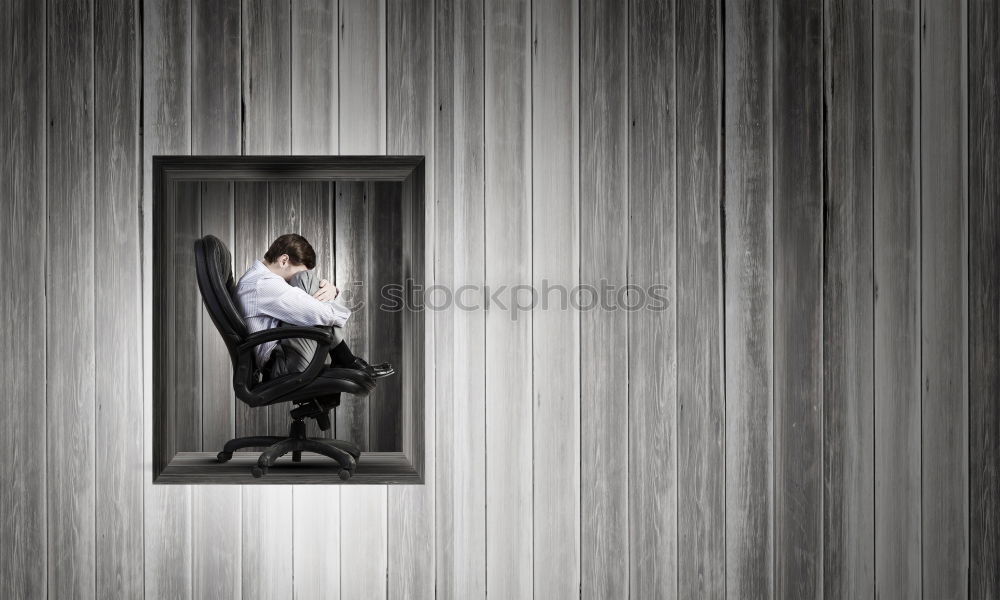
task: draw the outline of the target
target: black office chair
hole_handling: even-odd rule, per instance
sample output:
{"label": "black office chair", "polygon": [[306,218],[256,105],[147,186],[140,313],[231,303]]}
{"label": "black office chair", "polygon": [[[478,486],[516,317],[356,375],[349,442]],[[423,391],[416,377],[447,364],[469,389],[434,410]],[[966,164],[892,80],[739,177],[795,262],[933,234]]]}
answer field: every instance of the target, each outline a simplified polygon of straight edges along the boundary
{"label": "black office chair", "polygon": [[[313,417],[322,431],[330,428],[329,411],[339,405],[341,392],[365,396],[375,388],[375,380],[365,372],[354,369],[329,367],[323,363],[332,346],[333,336],[330,326],[284,326],[250,333],[232,298],[235,289],[230,252],[217,237],[208,235],[195,241],[197,281],[206,309],[226,344],[234,369],[233,384],[236,396],[251,407],[260,407],[288,401],[294,405],[290,412],[292,420],[288,437],[258,436],[236,438],[227,442],[217,458],[221,464],[230,460],[234,451],[245,447],[268,446],[251,469],[253,477],[262,477],[280,456],[292,452],[294,462],[301,461],[301,451],[312,451],[335,459],[340,465],[339,475],[342,480],[348,480],[356,469],[361,452],[357,445],[348,441],[306,437],[304,419]],[[306,338],[318,341],[316,351],[305,371],[267,380],[255,365],[254,347],[260,344],[286,338]]]}

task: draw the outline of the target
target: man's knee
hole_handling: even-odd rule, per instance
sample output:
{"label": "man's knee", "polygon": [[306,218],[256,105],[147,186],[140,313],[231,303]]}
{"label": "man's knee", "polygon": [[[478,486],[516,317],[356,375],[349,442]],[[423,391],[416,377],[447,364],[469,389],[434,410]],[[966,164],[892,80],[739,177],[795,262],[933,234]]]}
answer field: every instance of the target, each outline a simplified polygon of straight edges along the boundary
{"label": "man's knee", "polygon": [[297,272],[293,275],[288,284],[301,288],[311,294],[315,293],[319,288],[319,282],[312,270],[305,270]]}

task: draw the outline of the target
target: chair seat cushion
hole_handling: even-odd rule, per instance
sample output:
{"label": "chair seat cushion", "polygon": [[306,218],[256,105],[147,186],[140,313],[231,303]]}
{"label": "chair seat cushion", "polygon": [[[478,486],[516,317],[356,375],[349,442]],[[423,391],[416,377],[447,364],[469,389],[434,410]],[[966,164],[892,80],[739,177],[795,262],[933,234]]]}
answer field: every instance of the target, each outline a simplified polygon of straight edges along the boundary
{"label": "chair seat cushion", "polygon": [[[315,398],[337,393],[348,393],[356,395],[366,395],[375,388],[375,380],[364,372],[359,370],[339,367],[325,367],[313,381],[290,394],[282,396],[278,402],[293,402]],[[253,392],[261,392],[299,375],[299,373],[293,373],[265,381],[255,386]]]}

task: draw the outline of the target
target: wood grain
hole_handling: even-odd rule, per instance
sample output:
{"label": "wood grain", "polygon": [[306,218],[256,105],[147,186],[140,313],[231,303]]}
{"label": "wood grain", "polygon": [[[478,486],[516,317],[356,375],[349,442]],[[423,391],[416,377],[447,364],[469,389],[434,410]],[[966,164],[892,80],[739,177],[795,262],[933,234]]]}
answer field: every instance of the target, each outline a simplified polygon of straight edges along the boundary
{"label": "wood grain", "polygon": [[968,594],[968,505],[969,501],[968,440],[967,219],[966,175],[968,167],[966,130],[964,120],[968,98],[964,85],[966,36],[964,30],[962,0],[926,3],[921,6],[920,69],[920,186],[921,388],[922,394],[921,439],[921,487],[922,551],[921,560],[923,595],[935,598],[965,598]]}
{"label": "wood grain", "polygon": [[579,293],[580,314],[581,396],[581,594],[584,599],[627,596],[629,584],[628,483],[629,479],[628,432],[628,393],[623,384],[628,373],[628,325],[625,311],[609,310],[603,286],[623,287],[627,282],[629,225],[628,204],[628,3],[605,0],[584,0],[580,9],[580,284],[593,291]]}
{"label": "wood grain", "polygon": [[49,126],[46,147],[47,268],[44,274],[51,285],[74,293],[45,293],[47,366],[45,420],[48,426],[44,439],[59,442],[47,445],[45,470],[48,478],[46,489],[48,560],[48,595],[58,597],[93,594],[96,589],[95,465],[92,458],[96,449],[95,363],[96,355],[94,280],[95,267],[94,208],[94,130],[93,12],[91,4],[85,0],[65,3],[51,3],[47,6],[46,93]]}
{"label": "wood grain", "polygon": [[872,157],[872,9],[866,2],[829,3],[825,16],[827,133],[825,142],[827,187],[824,212],[823,355],[823,482],[823,562],[824,596],[830,598],[873,598],[875,593],[874,470],[874,321]]}
{"label": "wood grain", "polygon": [[[338,61],[336,4],[309,1],[291,3],[292,154],[333,154],[338,148]],[[341,492],[337,487],[293,490],[293,566],[294,596],[305,598],[341,598],[341,534],[340,530]],[[336,283],[334,191],[333,182],[301,182],[301,224],[298,232],[311,242],[317,254],[316,274]],[[312,419],[307,424],[307,435],[314,437],[332,437],[336,429],[336,414],[331,414],[331,430],[322,433]]]}
{"label": "wood grain", "polygon": [[918,12],[915,0],[884,0],[874,6],[873,106],[874,180],[874,256],[875,298],[874,321],[875,398],[875,523],[876,595],[921,596],[921,421],[920,264],[919,113]]}
{"label": "wood grain", "polygon": [[[628,287],[615,297],[619,310],[627,310],[628,334],[628,440],[629,474],[628,490],[629,570],[629,595],[633,597],[667,597],[677,594],[677,405],[676,220],[675,55],[675,4],[669,0],[632,0],[630,5],[629,86],[629,194]],[[655,290],[664,299],[654,304],[649,292]]]}
{"label": "wood grain", "polygon": [[[390,310],[383,296],[383,286],[402,285],[402,256],[401,187],[398,183],[370,182],[365,186],[366,198],[367,234],[366,238],[367,274],[364,284],[366,298],[367,360],[373,364],[384,362],[399,366],[398,372],[403,373],[408,366],[404,364],[401,346],[403,321],[402,312]],[[376,389],[367,395],[369,448],[373,451],[400,451],[402,431],[402,377],[393,376],[380,381]]]}
{"label": "wood grain", "polygon": [[[436,64],[439,70],[451,69],[451,92],[440,90],[439,105],[447,105],[450,112],[440,118],[451,121],[451,137],[444,137],[452,143],[453,194],[452,219],[454,301],[456,305],[453,335],[451,380],[441,379],[441,386],[452,386],[452,413],[442,416],[443,407],[438,408],[437,434],[436,509],[437,588],[443,597],[483,597],[486,593],[486,472],[485,409],[485,315],[481,297],[475,295],[485,281],[484,205],[484,82],[483,78],[484,24],[482,3],[455,2],[450,5],[452,55]],[[442,456],[451,454],[450,470]],[[459,297],[460,286],[472,286]],[[439,27],[448,27],[439,13]],[[450,416],[452,430],[444,429]],[[447,50],[441,49],[441,55],[448,56]]]}
{"label": "wood grain", "polygon": [[725,595],[726,558],[725,453],[726,397],[725,393],[722,255],[722,176],[723,172],[722,105],[722,24],[719,3],[676,2],[675,16],[676,64],[675,84],[676,158],[676,213],[677,409],[677,597],[721,598]]}
{"label": "wood grain", "polygon": [[[143,12],[143,211],[143,231],[153,231],[154,220],[145,217],[157,210],[154,218],[161,219],[172,213],[165,210],[162,201],[153,206],[151,159],[153,155],[190,153],[190,3],[184,0],[145,5]],[[151,485],[152,475],[147,471],[144,476],[144,595],[151,597],[189,598],[192,590],[191,517],[191,494],[188,488],[167,488]],[[172,294],[165,294],[171,286],[172,271],[164,244],[157,247],[157,262],[144,262],[144,297],[143,315],[150,320],[143,331],[154,332],[155,339],[144,338],[147,358],[159,358],[152,351],[153,343],[157,343],[157,352],[162,353],[173,344],[169,327],[159,330],[152,327],[154,297],[171,302]],[[164,466],[171,456],[153,455],[153,393],[169,394],[174,376],[171,363],[144,362],[146,430],[144,456],[153,456],[156,472]],[[164,413],[155,415],[160,425],[173,423]],[[156,220],[157,232],[170,233],[170,226],[163,229]],[[162,235],[155,232],[151,235],[162,244]],[[153,256],[151,247],[144,250],[144,257]]]}
{"label": "wood grain", "polygon": [[1000,402],[1000,371],[997,366],[1000,355],[1000,224],[1000,174],[997,170],[995,157],[1000,156],[1000,122],[995,107],[1000,85],[997,70],[1000,63],[1000,39],[996,34],[1000,26],[1000,8],[995,3],[972,0],[968,6],[968,185],[969,212],[968,219],[969,441],[969,597],[988,598],[1000,595]]}
{"label": "wood grain", "polygon": [[[426,155],[427,180],[421,179],[417,184],[424,187],[427,201],[414,216],[427,224],[427,230],[421,232],[426,245],[414,256],[408,256],[407,262],[421,262],[412,267],[420,276],[417,281],[426,287],[433,284],[431,277],[423,278],[425,261],[432,260],[434,233],[433,156],[430,152],[433,128],[433,87],[432,82],[433,14],[423,3],[386,0],[387,80],[395,83],[387,89],[386,153]],[[434,592],[435,554],[434,484],[435,426],[435,380],[431,368],[427,374],[422,369],[434,365],[434,330],[416,326],[412,317],[410,333],[416,328],[422,335],[424,349],[412,348],[409,352],[419,352],[420,360],[409,365],[422,371],[399,374],[411,390],[423,390],[424,406],[422,412],[404,416],[404,427],[407,418],[424,422],[424,438],[420,440],[426,463],[418,466],[425,483],[420,486],[392,487],[387,490],[387,597],[432,597]],[[408,330],[404,329],[404,344]]]}
{"label": "wood grain", "polygon": [[165,210],[174,211],[173,221],[174,227],[170,240],[169,268],[173,269],[171,289],[168,293],[174,294],[172,309],[174,384],[173,382],[174,442],[177,451],[198,451],[202,449],[202,319],[203,306],[196,278],[194,244],[201,231],[201,182],[177,182],[170,197],[166,199]]}
{"label": "wood grain", "polygon": [[[454,3],[450,0],[434,3],[434,95],[437,112],[434,123],[435,184],[438,196],[435,213],[437,235],[434,245],[434,271],[437,283],[447,290],[455,290],[455,210],[454,91],[455,72],[453,62],[455,48]],[[454,462],[456,458],[454,452],[442,452],[434,457],[437,468],[435,511],[435,594],[452,598],[455,594],[454,517]],[[425,297],[426,304],[435,307],[432,317],[435,329],[438,333],[436,375],[439,381],[455,381],[455,307],[448,302],[452,294],[436,292]],[[438,444],[444,448],[454,447],[455,429],[454,420],[456,396],[453,385],[443,385],[437,388],[435,423]]]}
{"label": "wood grain", "polygon": [[[244,154],[286,155],[291,152],[291,118],[290,3],[283,1],[244,0],[242,15],[243,49]],[[294,594],[293,492],[291,486],[274,486],[266,489],[243,489],[243,522],[242,587],[244,597],[286,597]],[[266,228],[251,240],[268,245],[276,237],[275,232],[285,233],[297,230],[294,219],[299,216],[299,212],[276,211],[275,184],[270,184]],[[278,406],[252,409],[267,414],[267,429],[286,435],[289,420],[286,403]],[[253,258],[262,258],[266,247],[254,250]],[[293,227],[285,231],[290,221]]]}
{"label": "wood grain", "polygon": [[[20,261],[0,261],[0,275],[6,281],[20,280],[17,286],[4,286],[0,298],[0,318],[4,324],[0,348],[6,358],[4,382],[0,392],[0,447],[6,456],[25,462],[20,468],[6,468],[0,476],[0,503],[5,509],[5,516],[0,522],[0,537],[4,550],[0,555],[0,595],[8,598],[46,597],[48,561],[47,488],[46,466],[48,450],[44,442],[48,425],[42,415],[48,402],[45,381],[48,370],[45,344],[26,342],[46,339],[46,249],[47,245],[46,152],[46,4],[29,0],[8,3],[0,15],[0,35],[6,57],[0,63],[0,98],[6,108],[0,116],[0,186],[5,198],[0,204],[0,249],[4,256],[21,256]],[[98,580],[102,581],[109,563],[101,562]],[[117,499],[127,506],[130,488]]]}
{"label": "wood grain", "polygon": [[[384,0],[344,0],[339,3],[338,51],[339,93],[339,153],[344,154],[384,154],[386,147],[386,9]],[[340,527],[342,538],[350,541],[351,551],[340,554],[341,571],[352,575],[341,580],[341,593],[344,598],[382,598],[387,592],[387,490],[384,485],[341,488],[342,505]],[[340,220],[341,199],[338,186],[335,214],[337,253],[337,286],[346,287],[356,281],[368,285],[364,262],[369,259],[363,249],[367,247],[366,215],[356,209],[347,224]],[[363,428],[367,445],[368,398],[342,395],[342,405],[337,414],[337,438],[353,439],[344,433],[345,427],[357,431]],[[346,330],[353,351],[368,355],[366,310],[352,315],[353,325]],[[358,192],[364,193],[362,189],[352,187],[351,206],[357,208]],[[342,420],[349,411],[354,415],[347,426]],[[357,296],[365,287],[351,287]],[[345,255],[344,244],[352,246]],[[345,263],[354,267],[341,270]]]}
{"label": "wood grain", "polygon": [[533,502],[532,485],[533,420],[532,313],[523,310],[532,297],[516,291],[531,279],[532,233],[531,96],[531,18],[529,2],[496,3],[485,6],[485,108],[485,283],[491,289],[509,289],[501,297],[508,306],[490,304],[486,311],[486,492],[488,500],[486,519],[486,551],[487,593],[503,597],[529,597],[533,591],[533,521],[523,514]]}
{"label": "wood grain", "polygon": [[[580,396],[579,313],[561,305],[559,291],[546,296],[546,290],[559,285],[571,290],[579,281],[579,96],[578,32],[580,11],[575,1],[532,3],[532,97],[531,168],[532,194],[531,281],[546,302],[532,316],[532,372],[546,375],[533,378],[533,518],[534,560],[533,592],[535,597],[567,597],[580,592]],[[471,238],[475,229],[464,233]]]}
{"label": "wood grain", "polygon": [[338,116],[338,42],[337,38],[338,24],[337,4],[318,0],[296,0],[290,3],[291,102],[291,154],[331,154],[336,152],[339,132]]}
{"label": "wood grain", "polygon": [[241,93],[241,0],[193,0],[191,4],[191,126],[193,154],[239,154],[242,146]]}
{"label": "wood grain", "polygon": [[776,593],[773,578],[774,561],[773,436],[772,410],[773,394],[773,276],[772,77],[773,66],[771,49],[774,15],[769,2],[727,3],[725,21],[725,93],[723,123],[725,130],[724,247],[726,404],[726,595],[732,598],[769,597]]}
{"label": "wood grain", "polygon": [[[237,282],[256,260],[262,260],[270,242],[268,224],[268,182],[234,182],[234,235],[232,252],[233,256],[234,278]],[[267,431],[267,410],[262,408],[253,408],[235,398],[236,437],[259,435],[265,435]]]}
{"label": "wood grain", "polygon": [[819,598],[823,595],[822,499],[823,381],[823,262],[824,156],[823,4],[822,0],[794,1],[777,2],[774,9],[773,120],[773,336],[774,520],[775,594],[780,597]]}
{"label": "wood grain", "polygon": [[[335,186],[335,231],[337,263],[335,277],[342,302],[352,310],[348,325],[343,331],[345,341],[356,356],[370,356],[368,318],[372,309],[365,294],[370,284],[368,280],[368,243],[367,185],[363,182],[338,182]],[[364,451],[372,450],[369,440],[369,417],[370,395],[362,396],[343,394],[337,411],[336,438],[356,442]]]}
{"label": "wood grain", "polygon": [[[242,56],[241,5],[239,0],[216,2],[201,0],[191,5],[191,149],[194,154],[239,154],[243,147],[241,82]],[[243,510],[242,493],[233,487],[203,485],[191,487],[191,514],[192,596],[199,598],[239,598],[242,593],[241,557]],[[236,413],[237,401],[233,393],[233,369],[229,354],[210,316],[202,305],[201,325],[202,349],[202,449],[215,453],[236,434]],[[235,254],[235,188],[231,181],[201,183],[201,235],[212,234],[220,239]],[[244,271],[234,269],[233,278],[239,278]]]}

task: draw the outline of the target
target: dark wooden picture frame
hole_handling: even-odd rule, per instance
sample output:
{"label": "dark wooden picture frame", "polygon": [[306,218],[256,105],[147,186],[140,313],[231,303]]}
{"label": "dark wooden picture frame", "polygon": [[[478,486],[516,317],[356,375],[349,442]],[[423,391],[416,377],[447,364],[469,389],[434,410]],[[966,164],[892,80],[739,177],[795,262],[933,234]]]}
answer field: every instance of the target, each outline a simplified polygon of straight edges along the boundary
{"label": "dark wooden picture frame", "polygon": [[286,469],[274,468],[264,478],[254,479],[248,470],[259,452],[238,453],[229,463],[219,464],[214,461],[215,452],[194,452],[179,450],[176,441],[176,397],[164,391],[162,362],[171,356],[163,342],[167,332],[163,317],[166,286],[163,273],[172,267],[171,244],[163,230],[168,191],[173,184],[188,182],[396,182],[400,185],[401,257],[401,279],[420,289],[425,286],[424,209],[425,205],[424,160],[423,156],[153,156],[152,161],[152,272],[144,275],[152,277],[153,403],[152,477],[155,484],[423,484],[425,471],[424,434],[424,392],[425,370],[424,350],[425,312],[408,306],[402,312],[402,357],[404,368],[399,371],[401,407],[400,452],[363,452],[355,476],[343,483],[336,475],[337,465],[324,457],[316,457]]}

